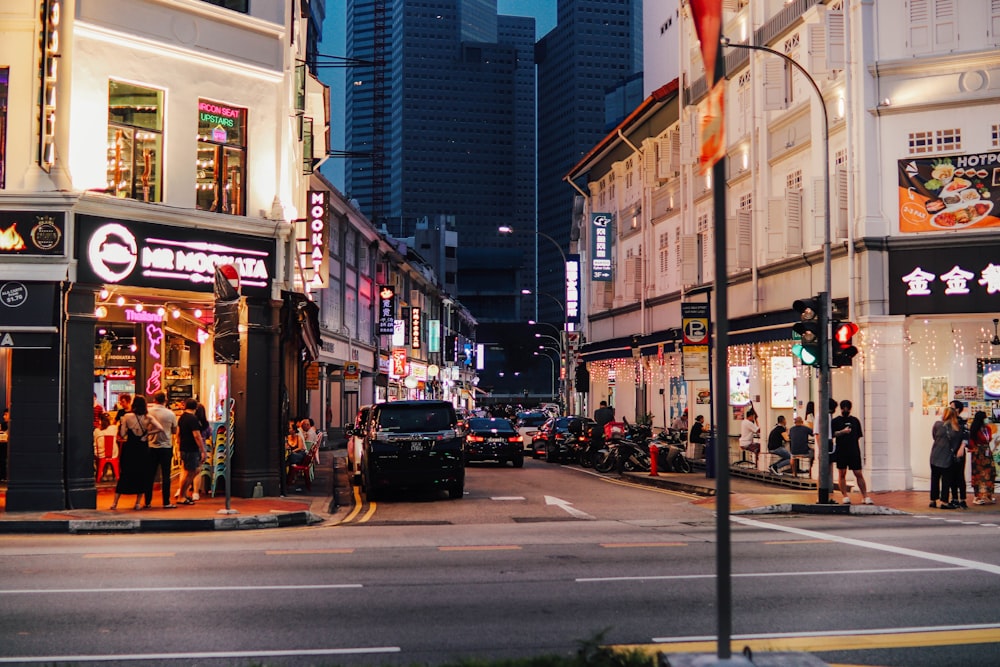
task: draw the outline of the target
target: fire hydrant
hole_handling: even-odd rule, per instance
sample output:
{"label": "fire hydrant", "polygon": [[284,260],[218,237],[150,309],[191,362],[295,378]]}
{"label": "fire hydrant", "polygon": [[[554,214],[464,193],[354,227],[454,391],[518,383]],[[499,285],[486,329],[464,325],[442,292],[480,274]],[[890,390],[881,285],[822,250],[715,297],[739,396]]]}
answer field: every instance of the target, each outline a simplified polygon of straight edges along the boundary
{"label": "fire hydrant", "polygon": [[658,476],[658,448],[656,444],[651,443],[649,446],[650,464],[650,476]]}

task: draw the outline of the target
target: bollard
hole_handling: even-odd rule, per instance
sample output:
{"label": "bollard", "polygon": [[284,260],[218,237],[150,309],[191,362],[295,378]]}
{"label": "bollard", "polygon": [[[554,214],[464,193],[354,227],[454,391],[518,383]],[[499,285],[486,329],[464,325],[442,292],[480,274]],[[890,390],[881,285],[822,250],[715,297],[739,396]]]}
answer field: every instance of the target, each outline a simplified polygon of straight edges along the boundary
{"label": "bollard", "polygon": [[652,443],[649,445],[650,463],[650,476],[658,476],[658,449],[657,445]]}

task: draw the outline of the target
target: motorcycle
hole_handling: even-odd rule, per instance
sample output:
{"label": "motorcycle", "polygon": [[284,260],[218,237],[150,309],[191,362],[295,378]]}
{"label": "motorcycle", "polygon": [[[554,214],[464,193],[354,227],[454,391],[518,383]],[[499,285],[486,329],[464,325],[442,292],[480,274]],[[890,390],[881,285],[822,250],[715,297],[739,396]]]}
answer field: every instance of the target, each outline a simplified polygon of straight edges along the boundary
{"label": "motorcycle", "polygon": [[632,441],[624,439],[610,441],[605,449],[600,450],[594,466],[597,472],[608,473],[614,470],[619,473],[628,472],[646,472],[650,470],[651,462],[648,449],[644,450],[642,446]]}
{"label": "motorcycle", "polygon": [[[656,444],[658,448],[657,460],[658,468],[666,472],[691,473],[692,469],[691,462],[685,457],[686,444],[682,438],[682,433],[676,429],[666,429],[647,441],[647,450],[649,444]],[[675,455],[671,455],[671,451],[676,451]]]}

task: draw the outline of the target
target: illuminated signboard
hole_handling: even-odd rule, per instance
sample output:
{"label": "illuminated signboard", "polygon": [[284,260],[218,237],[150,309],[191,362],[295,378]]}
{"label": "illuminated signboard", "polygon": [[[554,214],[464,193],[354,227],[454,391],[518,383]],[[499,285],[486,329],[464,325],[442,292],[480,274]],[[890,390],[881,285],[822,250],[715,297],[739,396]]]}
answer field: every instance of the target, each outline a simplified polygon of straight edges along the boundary
{"label": "illuminated signboard", "polygon": [[410,312],[410,345],[412,349],[420,349],[422,340],[421,319],[421,309],[418,307],[411,307]]}
{"label": "illuminated signboard", "polygon": [[50,213],[37,211],[0,211],[0,256],[29,256],[34,255],[57,256],[65,254],[65,214],[61,212]]}
{"label": "illuminated signboard", "polygon": [[967,246],[943,247],[939,244],[917,249],[894,248],[888,254],[888,287],[890,314],[897,315],[972,313],[995,313],[1000,311],[1000,243],[991,243],[980,240],[973,251]]}
{"label": "illuminated signboard", "polygon": [[566,306],[566,322],[571,323],[580,323],[580,293],[579,289],[580,279],[580,256],[577,254],[569,254],[567,258],[565,273],[566,273],[566,298],[565,302]]}
{"label": "illuminated signboard", "polygon": [[610,213],[591,213],[592,271],[591,281],[612,282],[612,274],[611,245],[612,217]]}
{"label": "illuminated signboard", "polygon": [[396,378],[404,377],[408,375],[407,353],[405,347],[393,348],[391,352],[391,365],[390,376]]}
{"label": "illuminated signboard", "polygon": [[77,278],[80,283],[111,284],[213,293],[216,265],[232,264],[238,267],[244,296],[269,297],[275,262],[275,240],[208,230],[111,219],[78,214],[76,240]]}
{"label": "illuminated signboard", "polygon": [[305,238],[299,238],[299,269],[303,273],[302,280],[308,291],[329,287],[328,240],[328,210],[327,203],[328,191],[309,191],[308,196],[309,205]]}
{"label": "illuminated signboard", "polygon": [[198,101],[199,119],[199,125],[198,134],[201,139],[221,144],[244,146],[245,123],[246,113],[244,109],[202,99]]}
{"label": "illuminated signboard", "polygon": [[379,307],[378,330],[378,335],[393,335],[395,330],[395,292],[392,286],[384,285],[379,287]]}

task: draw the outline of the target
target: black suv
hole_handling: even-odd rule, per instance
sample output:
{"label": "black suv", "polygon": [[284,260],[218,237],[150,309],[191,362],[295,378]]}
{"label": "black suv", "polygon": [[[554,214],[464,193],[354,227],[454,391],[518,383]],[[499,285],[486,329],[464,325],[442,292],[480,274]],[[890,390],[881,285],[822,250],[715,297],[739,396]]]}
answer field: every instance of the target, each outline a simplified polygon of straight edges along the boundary
{"label": "black suv", "polygon": [[445,488],[452,499],[462,498],[464,492],[465,464],[464,448],[465,438],[457,431],[458,421],[454,406],[446,401],[424,400],[386,402],[374,405],[364,427],[362,459],[362,486],[368,499],[375,500],[386,487],[432,486]]}

